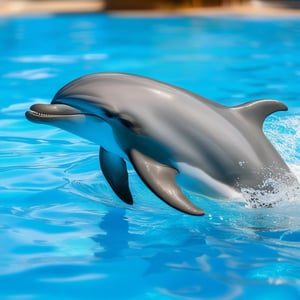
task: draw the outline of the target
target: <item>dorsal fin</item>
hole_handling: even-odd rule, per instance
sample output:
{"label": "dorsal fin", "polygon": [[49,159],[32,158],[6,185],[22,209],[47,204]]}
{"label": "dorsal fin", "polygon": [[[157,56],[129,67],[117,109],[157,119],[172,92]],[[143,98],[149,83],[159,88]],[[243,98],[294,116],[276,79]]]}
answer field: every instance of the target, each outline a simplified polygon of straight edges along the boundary
{"label": "dorsal fin", "polygon": [[233,110],[237,112],[247,119],[256,124],[261,128],[265,119],[265,118],[274,112],[279,111],[284,111],[288,110],[288,107],[283,103],[279,101],[266,99],[267,100],[259,100],[248,102],[244,104],[230,108]]}

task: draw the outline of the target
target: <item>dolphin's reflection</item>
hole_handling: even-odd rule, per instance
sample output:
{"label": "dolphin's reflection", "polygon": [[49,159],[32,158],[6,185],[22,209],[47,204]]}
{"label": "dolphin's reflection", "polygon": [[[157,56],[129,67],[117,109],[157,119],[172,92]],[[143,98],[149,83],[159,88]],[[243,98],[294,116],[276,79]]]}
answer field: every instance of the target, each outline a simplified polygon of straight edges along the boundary
{"label": "dolphin's reflection", "polygon": [[97,252],[95,252],[95,256],[101,258],[117,258],[123,256],[123,251],[128,248],[128,242],[130,238],[128,222],[125,216],[125,210],[123,209],[114,208],[109,210],[108,212],[103,218],[99,224],[99,226],[104,232],[104,234],[99,234],[93,237],[92,239],[101,246],[104,250]]}

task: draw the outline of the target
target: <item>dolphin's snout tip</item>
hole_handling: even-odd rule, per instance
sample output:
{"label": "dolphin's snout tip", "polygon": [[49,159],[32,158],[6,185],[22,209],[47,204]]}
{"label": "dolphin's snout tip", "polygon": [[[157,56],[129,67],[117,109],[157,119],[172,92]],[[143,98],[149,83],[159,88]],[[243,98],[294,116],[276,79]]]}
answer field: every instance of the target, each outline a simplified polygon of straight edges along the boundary
{"label": "dolphin's snout tip", "polygon": [[38,108],[40,104],[36,104],[31,106],[30,106],[29,110],[25,112],[25,116],[27,119],[28,120],[35,123],[41,123],[39,122],[40,116],[43,114],[39,112]]}
{"label": "dolphin's snout tip", "polygon": [[35,104],[30,107],[30,109],[31,111],[42,114],[51,115],[70,115],[79,114],[82,112],[81,111],[71,106],[64,104]]}
{"label": "dolphin's snout tip", "polygon": [[79,110],[70,106],[63,104],[35,104],[31,106],[29,110],[25,112],[25,116],[29,121],[37,123],[43,123],[51,121],[54,121],[58,119],[63,119],[77,117],[82,115],[82,112]]}

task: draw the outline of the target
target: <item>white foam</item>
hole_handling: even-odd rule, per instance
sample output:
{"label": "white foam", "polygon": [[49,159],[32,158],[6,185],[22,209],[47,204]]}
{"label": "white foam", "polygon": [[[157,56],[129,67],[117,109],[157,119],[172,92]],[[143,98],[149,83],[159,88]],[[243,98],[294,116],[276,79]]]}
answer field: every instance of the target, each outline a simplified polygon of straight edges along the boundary
{"label": "white foam", "polygon": [[[290,115],[285,117],[281,117],[273,116],[266,121],[264,125],[264,132],[279,153],[288,164],[289,168],[298,180],[300,183],[300,115]],[[290,184],[285,182],[294,182],[294,180],[286,180],[286,178],[275,180],[268,177],[264,182],[261,190],[257,190],[250,188],[243,188],[242,193],[246,202],[246,207],[268,207],[281,206],[300,203],[300,191],[299,184],[295,182]],[[267,187],[265,190],[272,190],[272,192],[264,192],[264,186]]]}
{"label": "white foam", "polygon": [[[264,125],[264,132],[268,138],[283,158],[288,164],[289,168],[300,183],[300,116],[296,115],[283,117],[273,116],[266,121]],[[267,207],[282,206],[300,203],[300,188],[298,183],[293,180],[280,179],[276,180],[268,178],[264,182],[261,190],[257,190],[249,188],[243,188],[242,193],[246,202],[246,207]],[[267,192],[263,190],[263,186],[271,188],[272,192]],[[290,184],[285,182],[295,182]]]}
{"label": "white foam", "polygon": [[272,191],[270,192],[266,191],[262,188],[263,189],[258,190],[251,188],[242,188],[241,190],[243,195],[246,202],[246,207],[256,208],[261,207],[272,207],[286,205],[291,203],[300,202],[300,191],[299,184],[295,182],[294,184],[289,184],[269,178],[264,182],[263,186],[271,187]]}
{"label": "white foam", "polygon": [[289,164],[289,166],[291,170],[298,180],[300,183],[300,165],[293,164]]}

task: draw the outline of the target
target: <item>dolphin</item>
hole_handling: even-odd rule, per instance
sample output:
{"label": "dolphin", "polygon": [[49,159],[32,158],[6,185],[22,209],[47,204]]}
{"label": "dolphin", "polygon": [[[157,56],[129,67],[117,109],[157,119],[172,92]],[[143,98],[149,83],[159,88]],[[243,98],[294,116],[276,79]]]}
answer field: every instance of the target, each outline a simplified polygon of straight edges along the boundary
{"label": "dolphin", "polygon": [[33,104],[26,113],[27,119],[33,122],[52,125],[66,130],[100,145],[99,156],[100,166],[107,181],[116,195],[126,203],[133,204],[133,199],[128,182],[127,163],[130,161],[137,173],[148,188],[169,205],[180,211],[192,215],[204,215],[204,211],[192,203],[182,191],[181,186],[208,198],[219,199],[229,198],[239,199],[243,198],[242,189],[259,190],[269,193],[275,192],[269,179],[290,185],[297,180],[281,157],[263,133],[262,126],[266,117],[274,112],[287,110],[287,106],[279,101],[269,99],[253,101],[233,107],[224,106],[181,88],[145,77],[123,73],[97,73],[81,77],[67,84],[58,91],[50,104]]}

